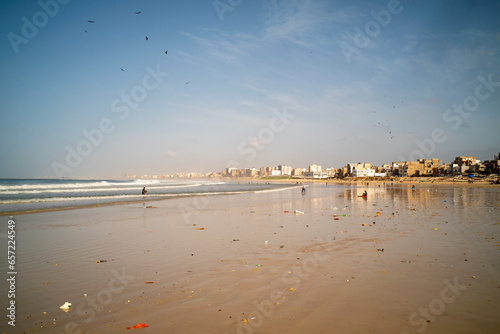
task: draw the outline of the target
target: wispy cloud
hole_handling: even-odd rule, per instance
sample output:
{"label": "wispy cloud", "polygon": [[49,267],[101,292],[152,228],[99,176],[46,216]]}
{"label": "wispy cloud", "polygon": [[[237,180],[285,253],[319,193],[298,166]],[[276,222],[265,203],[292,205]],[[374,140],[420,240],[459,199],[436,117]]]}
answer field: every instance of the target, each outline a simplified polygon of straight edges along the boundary
{"label": "wispy cloud", "polygon": [[222,31],[213,31],[210,36],[204,37],[200,37],[188,32],[180,32],[181,35],[188,37],[198,44],[204,51],[204,56],[210,55],[213,60],[217,60],[226,63],[242,63],[243,58],[247,57],[250,51],[255,48],[255,41],[253,35],[243,34],[232,34]]}
{"label": "wispy cloud", "polygon": [[332,9],[328,2],[314,1],[310,0],[306,1],[301,1],[297,0],[287,1],[274,0],[266,2],[266,27],[264,35],[264,39],[277,40],[285,40],[296,44],[302,46],[310,48],[315,45],[322,45],[329,42],[331,38],[325,36],[332,33],[333,24],[337,25],[352,22],[353,18],[358,17],[359,12],[350,7]]}

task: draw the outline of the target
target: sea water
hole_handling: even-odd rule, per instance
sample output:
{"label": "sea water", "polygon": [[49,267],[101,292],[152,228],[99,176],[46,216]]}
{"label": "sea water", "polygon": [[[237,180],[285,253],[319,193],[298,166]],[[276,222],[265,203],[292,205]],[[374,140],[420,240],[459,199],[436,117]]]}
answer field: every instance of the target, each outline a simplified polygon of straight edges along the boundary
{"label": "sea water", "polygon": [[[0,179],[0,213],[37,211],[116,203],[134,201],[162,199],[187,196],[197,196],[223,194],[233,194],[254,191],[271,190],[284,187],[284,185],[260,183],[238,182],[226,182],[215,180],[189,180],[137,179],[115,180],[89,179]],[[142,194],[142,187],[146,187],[147,195]]]}

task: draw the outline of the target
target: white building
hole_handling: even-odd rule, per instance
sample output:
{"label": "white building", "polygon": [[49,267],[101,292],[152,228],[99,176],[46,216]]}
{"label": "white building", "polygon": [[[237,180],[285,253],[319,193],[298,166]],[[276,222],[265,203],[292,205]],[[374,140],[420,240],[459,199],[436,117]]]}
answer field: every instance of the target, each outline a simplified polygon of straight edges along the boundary
{"label": "white building", "polygon": [[290,176],[292,173],[292,167],[290,166],[283,165],[279,165],[277,169],[281,171],[281,175],[283,175]]}
{"label": "white building", "polygon": [[303,175],[304,178],[321,179],[326,179],[330,176],[326,173],[318,172],[304,172]]}
{"label": "white building", "polygon": [[356,177],[371,177],[375,176],[375,170],[371,168],[355,168],[353,176]]}
{"label": "white building", "polygon": [[320,165],[310,165],[308,169],[308,172],[313,172],[320,173],[322,170]]}
{"label": "white building", "polygon": [[274,168],[271,172],[271,176],[281,176],[282,174],[281,170],[275,169]]}

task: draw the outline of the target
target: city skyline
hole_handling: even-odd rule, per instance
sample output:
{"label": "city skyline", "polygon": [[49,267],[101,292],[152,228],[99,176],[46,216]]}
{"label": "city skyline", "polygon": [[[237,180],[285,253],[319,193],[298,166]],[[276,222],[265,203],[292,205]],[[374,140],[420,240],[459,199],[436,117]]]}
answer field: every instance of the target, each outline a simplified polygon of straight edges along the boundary
{"label": "city skyline", "polygon": [[0,88],[1,110],[0,134],[2,163],[0,177],[26,177],[121,176],[127,173],[167,174],[191,170],[204,173],[234,167],[271,166],[278,162],[293,166],[321,165],[332,166],[361,161],[379,165],[392,161],[438,158],[447,162],[460,155],[472,155],[486,161],[498,153],[500,113],[500,24],[496,17],[500,4],[495,2],[479,3],[465,0],[447,1],[352,1],[347,4],[330,1],[190,1],[173,3],[125,1],[113,5],[96,1],[2,1],[0,64],[3,76]]}
{"label": "city skyline", "polygon": [[[364,177],[376,177],[393,176],[395,170],[404,168],[406,176],[416,176],[411,174],[420,170],[425,173],[418,176],[431,176],[461,174],[469,171],[469,167],[474,173],[487,174],[498,174],[500,165],[500,152],[489,159],[479,159],[475,156],[461,156],[455,157],[453,161],[447,162],[438,158],[398,161],[394,161],[388,162],[378,165],[373,164],[367,161],[361,162],[352,162],[339,165],[329,165],[325,166],[314,164],[308,164],[307,167],[303,166],[292,166],[284,164],[275,164],[271,166],[233,167],[228,167],[224,170],[215,170],[207,172],[191,171],[179,171],[169,174],[141,174],[125,173],[125,178],[169,178],[186,177],[190,178],[221,177],[245,177],[282,176],[301,176],[304,172],[328,174],[328,177],[343,177],[347,176]],[[355,170],[360,170],[359,176],[352,175]],[[254,171],[257,173],[250,175],[247,174]],[[281,171],[280,173],[272,174],[275,171]],[[387,173],[387,175],[381,175],[381,173]]]}

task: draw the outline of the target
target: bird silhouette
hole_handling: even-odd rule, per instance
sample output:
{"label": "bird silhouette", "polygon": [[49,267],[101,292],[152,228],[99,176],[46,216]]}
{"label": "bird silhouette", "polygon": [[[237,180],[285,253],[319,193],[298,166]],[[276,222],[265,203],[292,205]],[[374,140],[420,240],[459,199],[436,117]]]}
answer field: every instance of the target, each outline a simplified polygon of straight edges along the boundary
{"label": "bird silhouette", "polygon": [[87,29],[86,31],[85,29],[84,32],[88,33]]}
{"label": "bird silhouette", "polygon": [[166,49],[165,54],[168,54],[168,50],[167,51]]}
{"label": "bird silhouette", "polygon": [[188,81],[188,82],[185,83],[188,84],[192,81]]}
{"label": "bird silhouette", "polygon": [[148,38],[146,35],[146,40],[147,42]]}
{"label": "bird silhouette", "polygon": [[95,23],[95,21],[93,20],[88,20],[89,23]]}
{"label": "bird silhouette", "polygon": [[122,68],[119,69],[124,72],[124,69]]}
{"label": "bird silhouette", "polygon": [[137,15],[143,13],[140,11],[134,13],[137,14]]}

